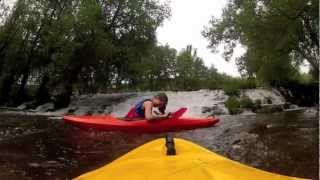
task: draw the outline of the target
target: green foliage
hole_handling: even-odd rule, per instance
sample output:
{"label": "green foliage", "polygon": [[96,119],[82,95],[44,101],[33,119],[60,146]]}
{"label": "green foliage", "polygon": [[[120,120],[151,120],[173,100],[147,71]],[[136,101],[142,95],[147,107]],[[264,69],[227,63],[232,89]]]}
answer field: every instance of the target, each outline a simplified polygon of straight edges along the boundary
{"label": "green foliage", "polygon": [[318,14],[319,10],[319,0],[284,1],[272,0],[244,0],[242,1],[234,0],[229,1],[224,10],[221,19],[213,19],[209,22],[209,26],[204,30],[203,34],[210,42],[209,46],[214,50],[222,43],[225,47],[224,56],[228,61],[232,56],[238,42],[245,47],[246,53],[241,57],[236,60],[239,70],[243,76],[252,77],[256,77],[271,85],[279,86],[285,84],[293,78],[298,72],[299,65],[306,59],[311,66],[313,76],[318,80],[319,70],[319,42],[319,18]]}
{"label": "green foliage", "polygon": [[[84,0],[17,0],[12,11],[8,11],[6,6],[0,2],[0,66],[0,104],[12,104],[16,105],[26,100],[33,99],[40,104],[53,99],[57,107],[62,107],[67,105],[73,92],[84,93],[91,93],[124,90],[196,90],[204,88],[211,89],[224,89],[229,96],[239,96],[239,89],[251,89],[265,84],[280,85],[295,82],[302,84],[312,84],[317,81],[318,68],[312,68],[310,75],[300,74],[295,70],[301,63],[301,58],[307,59],[312,66],[319,62],[314,60],[316,51],[313,39],[319,36],[313,32],[319,27],[314,14],[318,8],[314,6],[317,1],[301,1],[294,3],[255,1],[250,0],[238,1],[232,0],[226,8],[221,20],[212,20],[204,34],[210,41],[213,49],[222,43],[227,45],[224,55],[229,59],[237,42],[241,42],[248,51],[237,60],[238,67],[244,76],[240,78],[235,78],[219,73],[214,66],[207,68],[202,58],[198,56],[196,49],[190,45],[178,52],[167,45],[157,45],[156,31],[163,21],[170,16],[170,10],[167,4],[154,0],[116,0],[106,1]],[[235,107],[244,108],[252,106],[248,99],[237,100],[231,97],[228,104],[234,113],[238,112]],[[293,15],[301,11],[298,18],[293,18],[291,22],[286,15]],[[309,25],[301,28],[301,24]],[[285,16],[279,12],[286,12]]]}
{"label": "green foliage", "polygon": [[212,66],[208,69],[207,74],[207,76],[205,82],[205,86],[209,89],[221,89],[223,84],[224,83],[227,76],[223,74],[219,74],[217,70],[214,66]]}
{"label": "green foliage", "polygon": [[236,98],[238,97],[232,96],[231,95],[225,103],[225,105],[228,109],[230,114],[237,114],[241,113],[240,106],[241,105],[238,99]]}
{"label": "green foliage", "polygon": [[7,103],[18,104],[26,99],[33,98],[40,104],[53,100],[58,108],[67,105],[73,92],[84,93],[91,93],[120,90],[165,90],[170,89],[195,90],[203,88],[221,88],[226,75],[220,75],[214,67],[207,68],[192,46],[188,46],[177,54],[176,50],[167,45],[163,46],[157,45],[155,32],[164,20],[170,16],[170,10],[167,5],[154,0],[149,1],[139,0],[106,1],[84,0],[58,1],[32,0],[17,0],[12,12],[4,20],[0,27],[0,103]]}
{"label": "green foliage", "polygon": [[251,99],[245,96],[243,97],[241,97],[240,100],[240,107],[242,108],[251,109],[255,106]]}
{"label": "green foliage", "polygon": [[303,74],[299,74],[296,78],[297,83],[306,85],[314,83],[316,83],[316,81],[312,75],[308,73],[301,73]]}
{"label": "green foliage", "polygon": [[229,77],[225,79],[223,83],[223,89],[227,95],[232,96],[238,96],[240,92],[238,91],[241,89],[253,89],[257,87],[257,84],[256,79],[251,78],[249,79],[237,78],[233,78]]}
{"label": "green foliage", "polygon": [[228,109],[231,115],[232,114],[237,114],[241,113],[244,109],[252,110],[254,112],[258,109],[262,108],[261,107],[261,102],[262,101],[258,100],[254,102],[248,97],[244,96],[239,98],[235,96],[230,96],[226,102],[225,103],[225,104]]}
{"label": "green foliage", "polygon": [[140,63],[135,67],[137,72],[142,74],[138,76],[136,75],[131,77],[137,79],[138,77],[140,82],[142,81],[143,85],[139,85],[144,89],[154,90],[161,89],[171,89],[174,84],[171,82],[175,76],[176,58],[176,49],[171,48],[167,45],[163,46],[158,46],[151,49],[150,54]]}
{"label": "green foliage", "polygon": [[191,90],[203,88],[208,75],[209,75],[208,71],[209,71],[207,67],[204,64],[203,60],[199,57],[198,58],[196,49],[193,49],[191,45],[189,45],[179,53],[176,60],[176,77],[178,88],[181,89]]}
{"label": "green foliage", "polygon": [[[135,68],[150,56],[150,50],[157,48],[155,35],[157,27],[170,15],[170,10],[167,5],[154,0],[149,1],[137,0],[104,1],[86,0],[55,1],[37,0],[17,0],[11,13],[7,15],[5,9],[0,9],[0,13],[7,17],[0,20],[0,81],[0,90],[0,103],[6,103],[14,98],[16,104],[26,99],[28,95],[27,91],[29,79],[35,79],[38,84],[41,91],[51,91],[39,93],[62,98],[61,105],[66,105],[71,94],[74,89],[82,93],[95,92],[114,87],[120,89],[124,81],[128,81],[132,84],[136,84],[140,77],[142,69]],[[147,63],[153,62],[154,58]]]}
{"label": "green foliage", "polygon": [[240,92],[239,93],[239,88],[237,84],[234,84],[230,82],[228,82],[224,84],[223,89],[226,94],[230,96],[238,96]]}

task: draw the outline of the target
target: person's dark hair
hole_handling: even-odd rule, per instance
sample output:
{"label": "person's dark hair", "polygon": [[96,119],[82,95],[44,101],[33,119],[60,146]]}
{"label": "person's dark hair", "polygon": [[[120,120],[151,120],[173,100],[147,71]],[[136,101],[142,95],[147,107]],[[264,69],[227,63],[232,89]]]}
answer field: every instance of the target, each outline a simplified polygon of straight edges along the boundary
{"label": "person's dark hair", "polygon": [[164,93],[160,93],[156,95],[155,94],[155,98],[157,98],[161,101],[165,103],[165,105],[164,106],[159,108],[159,110],[161,113],[165,113],[167,102],[168,104],[168,98],[166,94]]}
{"label": "person's dark hair", "polygon": [[160,101],[165,102],[166,105],[168,101],[168,98],[166,94],[164,93],[157,93],[159,94],[155,95],[155,98],[158,98]]}

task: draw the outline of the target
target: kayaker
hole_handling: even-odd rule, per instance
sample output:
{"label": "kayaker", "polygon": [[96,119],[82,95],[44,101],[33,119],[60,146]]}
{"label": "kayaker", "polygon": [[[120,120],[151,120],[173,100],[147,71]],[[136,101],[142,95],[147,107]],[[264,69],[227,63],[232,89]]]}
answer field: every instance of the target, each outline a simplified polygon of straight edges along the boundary
{"label": "kayaker", "polygon": [[[136,119],[140,119],[145,118],[143,119],[151,120],[164,119],[169,117],[170,115],[170,113],[165,113],[166,107],[168,102],[168,98],[166,94],[164,93],[160,93],[149,99],[145,99],[141,101],[138,102],[135,106],[131,108],[125,117],[126,120]],[[159,112],[159,113],[155,111],[153,113],[153,107],[158,108]]]}

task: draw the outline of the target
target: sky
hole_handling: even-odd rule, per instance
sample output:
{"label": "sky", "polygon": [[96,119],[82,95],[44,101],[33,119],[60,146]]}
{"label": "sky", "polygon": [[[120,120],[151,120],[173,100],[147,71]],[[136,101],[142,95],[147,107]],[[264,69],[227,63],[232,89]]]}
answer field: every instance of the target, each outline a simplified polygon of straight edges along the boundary
{"label": "sky", "polygon": [[[209,67],[213,64],[215,68],[217,68],[219,72],[228,74],[234,76],[240,76],[240,75],[235,64],[234,58],[241,55],[244,51],[242,48],[236,48],[233,60],[227,63],[222,56],[223,47],[219,48],[220,49],[219,53],[212,53],[210,49],[207,48],[209,41],[202,36],[201,32],[204,28],[204,26],[208,26],[210,18],[213,16],[217,18],[221,17],[222,11],[226,4],[227,0],[171,0],[169,4],[171,8],[171,17],[163,23],[163,24],[157,31],[158,43],[163,45],[168,44],[179,51],[184,48],[189,44],[190,44],[197,49],[198,56],[202,58],[207,66]],[[166,2],[166,0],[161,0],[161,2]]]}

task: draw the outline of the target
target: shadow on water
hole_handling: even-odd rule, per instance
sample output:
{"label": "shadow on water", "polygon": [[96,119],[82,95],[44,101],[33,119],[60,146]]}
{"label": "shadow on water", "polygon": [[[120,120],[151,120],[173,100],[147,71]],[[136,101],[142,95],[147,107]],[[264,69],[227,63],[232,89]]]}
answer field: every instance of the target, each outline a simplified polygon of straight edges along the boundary
{"label": "shadow on water", "polygon": [[[156,138],[163,137],[165,134],[126,134],[118,132],[103,132],[80,129],[66,124],[60,120],[49,120],[45,117],[35,116],[7,115],[0,115],[0,179],[70,179],[88,171],[95,169],[112,161],[125,153],[142,144]],[[317,179],[318,165],[318,115],[315,111],[308,112],[292,112],[263,115],[249,115],[227,116],[221,117],[221,121],[217,127],[175,133],[175,136],[190,140],[220,154],[248,165],[273,172],[294,176]]]}

